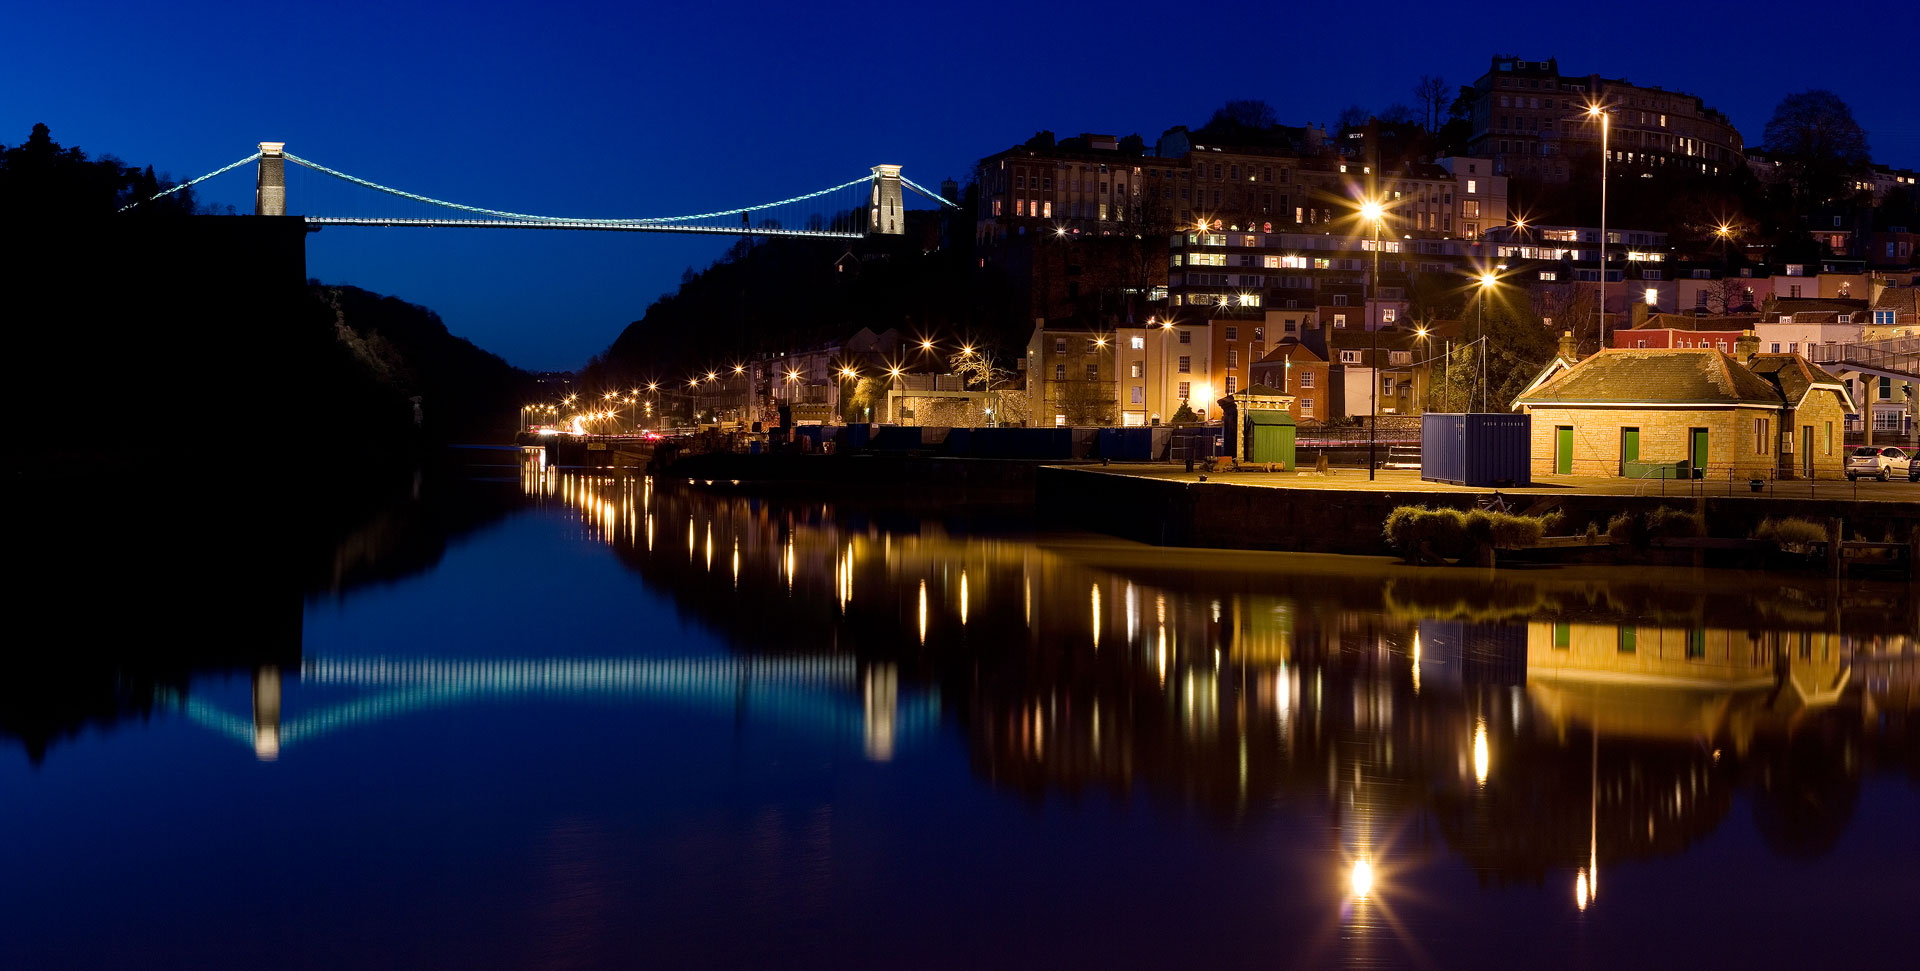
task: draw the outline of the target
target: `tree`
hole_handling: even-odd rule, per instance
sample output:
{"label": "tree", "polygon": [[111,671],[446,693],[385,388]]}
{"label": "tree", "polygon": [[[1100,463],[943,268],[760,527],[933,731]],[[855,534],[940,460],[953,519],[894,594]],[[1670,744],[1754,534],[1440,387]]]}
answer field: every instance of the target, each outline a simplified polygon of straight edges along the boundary
{"label": "tree", "polygon": [[1384,122],[1396,125],[1412,125],[1415,121],[1415,113],[1412,108],[1402,103],[1397,102],[1390,105],[1380,113],[1379,119]]}
{"label": "tree", "polygon": [[1187,400],[1183,398],[1179,406],[1170,419],[1172,424],[1196,424],[1200,422],[1200,418],[1190,406]]}
{"label": "tree", "polygon": [[1116,403],[1111,385],[1091,380],[1071,380],[1060,383],[1056,404],[1070,425],[1107,425],[1113,422]]}
{"label": "tree", "polygon": [[1786,96],[1776,107],[1764,131],[1767,150],[1787,164],[1800,197],[1815,206],[1846,194],[1847,176],[1869,165],[1870,155],[1866,134],[1854,119],[1850,109],[1835,93],[1820,88]]}
{"label": "tree", "polygon": [[52,140],[50,130],[45,124],[35,124],[26,142],[11,148],[0,146],[0,219],[40,219],[114,215],[127,206],[138,203],[129,216],[139,218],[192,214],[196,209],[192,189],[181,189],[157,200],[154,195],[177,184],[164,174],[156,175],[151,167],[129,167],[110,154],[91,161],[80,148],[65,148]]}
{"label": "tree", "polygon": [[1252,99],[1230,100],[1214,112],[1207,125],[1208,128],[1233,126],[1244,129],[1262,129],[1272,127],[1278,123],[1277,113],[1271,105],[1263,100]]}
{"label": "tree", "polygon": [[1442,113],[1445,107],[1447,90],[1445,83],[1441,77],[1434,75],[1423,75],[1414,87],[1417,102],[1422,110],[1425,128],[1430,133],[1437,132],[1442,120]]}
{"label": "tree", "polygon": [[1340,112],[1336,119],[1335,128],[1336,134],[1347,131],[1362,128],[1367,124],[1371,116],[1368,110],[1358,105],[1349,105]]}

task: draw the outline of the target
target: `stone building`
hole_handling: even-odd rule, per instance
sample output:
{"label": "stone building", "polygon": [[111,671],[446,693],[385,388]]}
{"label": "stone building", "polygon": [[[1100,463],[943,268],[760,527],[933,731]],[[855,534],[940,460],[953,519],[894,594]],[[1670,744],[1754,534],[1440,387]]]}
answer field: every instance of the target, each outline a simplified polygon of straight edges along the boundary
{"label": "stone building", "polygon": [[1855,410],[1841,382],[1798,354],[1757,355],[1757,339],[1744,334],[1735,357],[1714,348],[1658,349],[1606,349],[1575,364],[1524,393],[1515,404],[1533,417],[1532,465],[1535,478],[1570,475],[1648,477],[1702,474],[1706,477],[1839,477],[1845,460],[1844,419]]}
{"label": "stone building", "polygon": [[1745,144],[1728,117],[1693,95],[1596,76],[1562,76],[1555,59],[1529,61],[1510,56],[1493,57],[1489,71],[1474,83],[1469,148],[1472,155],[1491,159],[1497,174],[1527,176],[1544,182],[1567,183],[1572,177],[1575,158],[1598,158],[1601,139],[1600,126],[1585,114],[1588,103],[1604,104],[1610,121],[1607,142],[1612,170],[1621,175],[1726,174],[1745,164]]}

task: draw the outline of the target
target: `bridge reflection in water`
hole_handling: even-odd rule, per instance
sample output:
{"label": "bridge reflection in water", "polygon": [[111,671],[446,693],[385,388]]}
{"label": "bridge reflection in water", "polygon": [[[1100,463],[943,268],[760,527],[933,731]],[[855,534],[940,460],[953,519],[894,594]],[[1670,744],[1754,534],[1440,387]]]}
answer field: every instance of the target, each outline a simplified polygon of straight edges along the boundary
{"label": "bridge reflection in water", "polygon": [[1580,911],[1602,900],[1600,870],[1623,861],[1679,853],[1721,824],[1737,791],[1749,791],[1762,838],[1783,855],[1821,854],[1845,831],[1862,778],[1912,759],[1911,715],[1920,686],[1913,632],[1920,628],[1913,588],[1674,570],[1501,572],[1422,570],[1343,558],[1155,549],[1096,538],[981,527],[961,514],[748,498],[729,486],[574,472],[528,463],[520,489],[532,506],[554,510],[733,647],[728,657],[498,658],[308,656],[298,682],[365,692],[356,701],[281,717],[276,674],[260,673],[252,722],[187,701],[189,715],[268,757],[339,730],[410,712],[497,698],[614,696],[754,711],[782,728],[855,736],[868,756],[885,760],[947,723],[965,739],[973,772],[990,787],[1029,800],[1097,793],[1188,808],[1230,825],[1284,807],[1310,807],[1327,814],[1328,893],[1353,899],[1346,918],[1358,929],[1391,927],[1399,882],[1434,858],[1433,834],[1490,882],[1562,880]]}

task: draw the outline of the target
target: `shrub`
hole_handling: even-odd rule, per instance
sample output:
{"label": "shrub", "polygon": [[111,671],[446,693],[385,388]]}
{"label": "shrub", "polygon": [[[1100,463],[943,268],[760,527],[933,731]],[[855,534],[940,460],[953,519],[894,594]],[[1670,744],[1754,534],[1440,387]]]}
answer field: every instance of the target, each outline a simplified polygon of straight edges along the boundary
{"label": "shrub", "polygon": [[1612,543],[1642,547],[1654,538],[1698,537],[1707,534],[1704,514],[1687,512],[1678,508],[1661,506],[1644,515],[1637,512],[1624,512],[1617,514],[1608,521],[1607,534]]}
{"label": "shrub", "polygon": [[1502,548],[1522,548],[1535,546],[1547,530],[1559,522],[1558,512],[1540,518],[1482,511],[1463,512],[1455,509],[1429,509],[1423,506],[1403,506],[1393,510],[1386,519],[1383,531],[1390,544],[1410,562],[1416,560],[1424,549],[1439,557],[1456,559],[1473,555],[1484,545]]}
{"label": "shrub", "polygon": [[1807,552],[1813,545],[1826,541],[1826,528],[1815,521],[1792,517],[1783,517],[1779,519],[1764,518],[1754,531],[1753,538],[1775,542],[1781,549],[1793,552]]}
{"label": "shrub", "polygon": [[1647,532],[1650,537],[1666,538],[1671,537],[1698,537],[1707,534],[1704,514],[1686,512],[1677,508],[1661,506],[1655,509],[1647,516]]}

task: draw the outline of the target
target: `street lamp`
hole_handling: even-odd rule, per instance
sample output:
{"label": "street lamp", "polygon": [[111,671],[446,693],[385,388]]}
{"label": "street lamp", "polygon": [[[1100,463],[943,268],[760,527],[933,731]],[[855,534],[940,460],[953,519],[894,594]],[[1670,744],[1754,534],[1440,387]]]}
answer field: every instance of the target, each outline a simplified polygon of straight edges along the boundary
{"label": "street lamp", "polygon": [[1371,333],[1370,388],[1369,441],[1369,482],[1375,479],[1375,466],[1378,408],[1377,400],[1380,380],[1378,354],[1378,328],[1374,319],[1373,303],[1379,298],[1379,263],[1381,226],[1385,209],[1377,198],[1370,198],[1363,203],[1360,212],[1362,218],[1371,224],[1373,232],[1372,263],[1370,282],[1371,299],[1367,301],[1367,324]]}
{"label": "street lamp", "polygon": [[1477,278],[1476,322],[1478,333],[1477,335],[1481,345],[1478,354],[1482,365],[1481,398],[1482,411],[1485,406],[1485,390],[1484,383],[1485,361],[1489,347],[1484,330],[1484,302],[1488,291],[1497,284],[1497,277],[1491,272],[1484,272]]}
{"label": "street lamp", "polygon": [[1599,252],[1599,308],[1599,346],[1604,349],[1607,345],[1605,332],[1606,326],[1605,308],[1607,249],[1608,240],[1606,229],[1608,146],[1610,118],[1599,103],[1590,103],[1587,108],[1587,115],[1600,121],[1602,134],[1601,201]]}

